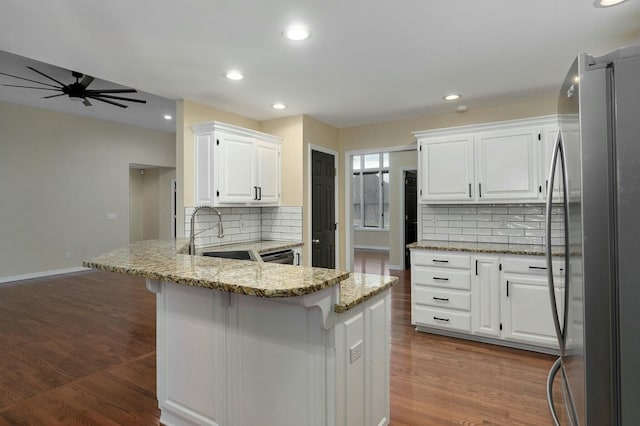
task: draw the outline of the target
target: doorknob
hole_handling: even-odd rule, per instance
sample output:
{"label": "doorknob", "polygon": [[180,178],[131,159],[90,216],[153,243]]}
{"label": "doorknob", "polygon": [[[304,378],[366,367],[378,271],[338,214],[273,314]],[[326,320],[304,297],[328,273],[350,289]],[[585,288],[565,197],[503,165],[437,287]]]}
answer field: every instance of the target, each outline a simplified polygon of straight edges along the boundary
{"label": "doorknob", "polygon": [[318,239],[312,239],[312,243],[320,243],[320,240]]}

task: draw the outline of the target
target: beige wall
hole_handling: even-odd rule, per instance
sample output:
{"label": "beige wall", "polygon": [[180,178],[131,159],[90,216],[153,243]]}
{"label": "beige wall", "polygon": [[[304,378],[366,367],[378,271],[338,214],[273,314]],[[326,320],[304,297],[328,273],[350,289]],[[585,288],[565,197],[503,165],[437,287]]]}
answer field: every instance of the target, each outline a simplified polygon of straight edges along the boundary
{"label": "beige wall", "polygon": [[354,247],[366,248],[375,249],[388,249],[390,244],[389,237],[389,231],[354,230]]}
{"label": "beige wall", "polygon": [[299,115],[261,122],[260,131],[277,136],[282,137],[281,158],[281,205],[286,206],[303,206],[303,182],[301,178],[303,174],[303,150],[304,146],[303,141],[303,116]]}
{"label": "beige wall", "polygon": [[417,169],[417,152],[414,150],[411,151],[395,152],[390,153],[390,166],[389,170],[390,174],[389,205],[390,203],[389,216],[389,264],[402,269],[404,261],[404,247],[403,243],[404,229],[404,221],[402,215],[404,207],[402,204],[404,188],[404,173],[403,169]]}
{"label": "beige wall", "polygon": [[[0,277],[79,267],[83,260],[127,244],[129,240],[129,163],[175,167],[175,134],[167,133],[91,119],[57,112],[0,102],[0,220]],[[107,220],[107,213],[117,213],[117,220]],[[71,253],[71,259],[65,259],[65,252]]]}
{"label": "beige wall", "polygon": [[143,229],[144,207],[144,176],[140,175],[140,171],[137,169],[130,169],[129,174],[129,228],[129,242],[131,243],[143,240]]}

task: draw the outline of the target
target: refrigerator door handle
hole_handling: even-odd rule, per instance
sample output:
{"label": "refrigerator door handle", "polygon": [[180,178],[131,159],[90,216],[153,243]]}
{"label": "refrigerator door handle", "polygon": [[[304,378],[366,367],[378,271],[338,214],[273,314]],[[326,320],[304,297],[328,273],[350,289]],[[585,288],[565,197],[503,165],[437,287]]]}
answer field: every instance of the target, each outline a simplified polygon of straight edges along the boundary
{"label": "refrigerator door handle", "polygon": [[[565,352],[565,341],[563,328],[560,323],[556,300],[552,258],[551,245],[551,231],[552,207],[554,182],[558,157],[561,157],[563,171],[562,175],[563,181],[565,236],[565,271],[567,271],[568,261],[568,252],[567,248],[568,240],[566,236],[568,230],[566,225],[568,221],[568,202],[566,182],[566,171],[563,145],[561,131],[558,130],[552,156],[551,162],[545,214],[546,218],[546,259],[550,300],[554,325],[558,341],[561,357]],[[568,293],[565,289],[565,295]],[[565,305],[565,314],[567,310]]]}
{"label": "refrigerator door handle", "polygon": [[560,356],[554,363],[552,367],[549,372],[547,380],[547,397],[548,405],[554,421],[554,426],[560,426],[560,423],[553,399],[553,386],[554,380],[562,364],[562,359]]}

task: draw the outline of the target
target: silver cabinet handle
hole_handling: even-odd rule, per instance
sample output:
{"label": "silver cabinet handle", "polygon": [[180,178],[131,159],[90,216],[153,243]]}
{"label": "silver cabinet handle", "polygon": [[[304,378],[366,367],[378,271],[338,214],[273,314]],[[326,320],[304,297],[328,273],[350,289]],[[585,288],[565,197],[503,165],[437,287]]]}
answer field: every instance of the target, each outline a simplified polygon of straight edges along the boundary
{"label": "silver cabinet handle", "polygon": [[320,240],[318,239],[312,239],[312,243],[320,243]]}

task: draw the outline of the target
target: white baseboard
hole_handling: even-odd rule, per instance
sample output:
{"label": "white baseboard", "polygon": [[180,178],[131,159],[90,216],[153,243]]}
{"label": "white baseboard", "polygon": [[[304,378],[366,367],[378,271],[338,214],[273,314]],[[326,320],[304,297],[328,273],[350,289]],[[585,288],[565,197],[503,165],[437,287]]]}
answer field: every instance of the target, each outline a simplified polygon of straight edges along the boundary
{"label": "white baseboard", "polygon": [[368,246],[358,245],[354,245],[354,249],[368,250],[377,251],[389,251],[389,247],[379,246]]}
{"label": "white baseboard", "polygon": [[66,274],[84,271],[90,270],[90,268],[80,267],[74,267],[72,268],[68,268],[55,270],[45,271],[33,273],[10,276],[0,277],[0,284],[3,284],[16,281],[20,281],[51,276]]}

